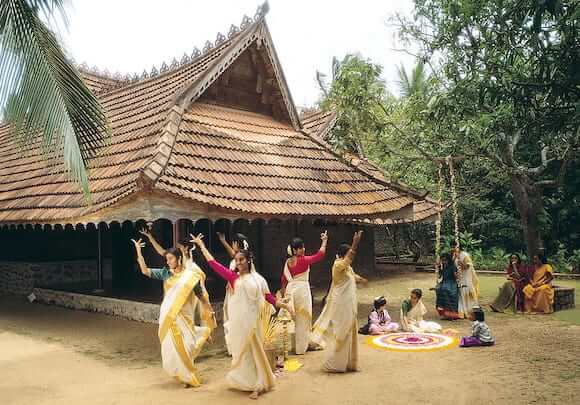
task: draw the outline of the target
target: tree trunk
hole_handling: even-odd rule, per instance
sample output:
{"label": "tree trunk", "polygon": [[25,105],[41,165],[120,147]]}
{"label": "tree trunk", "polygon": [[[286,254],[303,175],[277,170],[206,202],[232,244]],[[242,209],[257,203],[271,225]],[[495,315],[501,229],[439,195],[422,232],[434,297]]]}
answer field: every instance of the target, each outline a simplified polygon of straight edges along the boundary
{"label": "tree trunk", "polygon": [[541,234],[540,225],[540,216],[543,212],[542,188],[538,186],[525,174],[511,174],[511,189],[513,194],[516,207],[520,216],[524,239],[526,246],[528,258],[531,260],[534,255],[543,251],[544,246]]}

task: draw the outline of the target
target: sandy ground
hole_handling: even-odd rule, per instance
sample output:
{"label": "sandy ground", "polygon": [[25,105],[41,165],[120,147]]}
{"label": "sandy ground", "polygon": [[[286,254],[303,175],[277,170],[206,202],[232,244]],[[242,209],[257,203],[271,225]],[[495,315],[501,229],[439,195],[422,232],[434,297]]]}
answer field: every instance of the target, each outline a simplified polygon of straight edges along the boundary
{"label": "sandy ground", "polygon": [[[377,350],[364,344],[364,337],[360,336],[360,356],[361,372],[342,375],[327,375],[320,370],[324,352],[309,353],[300,359],[306,364],[297,372],[284,374],[278,380],[276,389],[258,399],[261,404],[289,404],[298,405],[323,402],[336,405],[357,404],[571,404],[580,402],[580,327],[562,322],[551,316],[534,316],[492,314],[487,318],[499,344],[491,348],[453,349],[412,354]],[[125,321],[99,314],[79,312],[3,298],[0,302],[0,404],[173,404],[214,402],[235,404],[251,402],[246,394],[228,390],[224,380],[229,361],[220,347],[220,337],[202,353],[197,366],[206,383],[201,388],[185,389],[164,374],[160,366],[159,344],[156,338],[156,325]],[[361,324],[366,315],[373,296],[384,293],[390,300],[389,310],[394,319],[398,318],[398,303],[412,286],[426,289],[433,284],[432,275],[422,274],[388,276],[359,290]],[[469,321],[442,323],[465,334],[470,330]],[[426,291],[425,303],[432,309],[433,293]],[[487,282],[493,284],[492,292],[502,280],[490,278]],[[492,297],[484,296],[481,302],[488,303]]]}

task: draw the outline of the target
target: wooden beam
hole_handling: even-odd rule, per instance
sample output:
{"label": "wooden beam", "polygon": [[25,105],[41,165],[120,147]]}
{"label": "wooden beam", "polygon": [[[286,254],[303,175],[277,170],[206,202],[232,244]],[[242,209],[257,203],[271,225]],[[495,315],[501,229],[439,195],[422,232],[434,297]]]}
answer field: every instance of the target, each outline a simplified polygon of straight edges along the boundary
{"label": "wooden beam", "polygon": [[258,72],[256,86],[256,91],[258,94],[262,94],[263,90],[263,76],[259,73]]}

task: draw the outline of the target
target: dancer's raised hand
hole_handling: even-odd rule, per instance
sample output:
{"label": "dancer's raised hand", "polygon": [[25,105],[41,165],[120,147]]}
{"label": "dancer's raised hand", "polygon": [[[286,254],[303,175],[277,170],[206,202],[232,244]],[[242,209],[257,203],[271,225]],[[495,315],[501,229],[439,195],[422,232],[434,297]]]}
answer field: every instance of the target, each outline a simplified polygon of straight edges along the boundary
{"label": "dancer's raised hand", "polygon": [[145,227],[141,229],[139,231],[140,235],[141,234],[149,239],[153,238],[149,227]]}
{"label": "dancer's raised hand", "polygon": [[203,246],[204,244],[203,240],[204,236],[202,233],[200,233],[196,236],[195,236],[192,234],[190,234],[191,239],[190,242],[197,246]]}
{"label": "dancer's raised hand", "polygon": [[327,242],[328,240],[328,234],[326,229],[321,235],[320,237],[321,237],[322,242]]}
{"label": "dancer's raised hand", "polygon": [[144,246],[145,248],[145,243],[141,240],[143,239],[138,239],[137,241],[133,239],[131,239],[135,247],[137,252],[141,252],[141,250]]}

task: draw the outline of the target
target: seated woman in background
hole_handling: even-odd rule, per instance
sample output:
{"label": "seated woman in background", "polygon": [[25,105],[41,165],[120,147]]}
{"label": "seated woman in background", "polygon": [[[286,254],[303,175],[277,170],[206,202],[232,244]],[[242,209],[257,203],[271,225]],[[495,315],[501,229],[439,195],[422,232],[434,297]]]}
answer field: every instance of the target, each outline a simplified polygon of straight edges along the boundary
{"label": "seated woman in background", "polygon": [[502,313],[509,308],[510,308],[515,312],[524,310],[524,298],[523,289],[529,282],[529,272],[527,267],[521,263],[521,257],[517,254],[512,254],[510,257],[510,261],[506,269],[507,281],[500,287],[498,295],[490,306],[493,311]]}
{"label": "seated woman in background", "polygon": [[439,314],[443,319],[453,320],[461,318],[458,312],[459,289],[457,283],[457,269],[451,255],[447,253],[442,255],[441,260],[441,269],[438,275],[439,277],[439,283],[435,289],[436,293],[436,307]]}
{"label": "seated woman in background", "polygon": [[423,316],[428,312],[421,300],[422,296],[422,289],[413,289],[410,294],[410,298],[403,301],[401,306],[400,321],[402,330],[408,332],[414,332],[418,333],[427,332],[435,333],[442,329],[439,323],[423,320]]}
{"label": "seated woman in background", "polygon": [[547,263],[547,260],[543,254],[534,255],[534,261],[535,269],[530,281],[523,289],[524,299],[524,309],[526,313],[553,313],[554,290],[551,284],[553,277],[553,269],[551,265]]}

